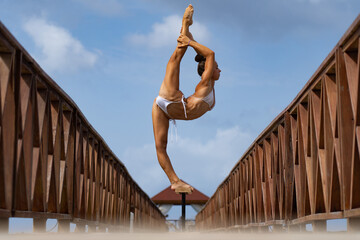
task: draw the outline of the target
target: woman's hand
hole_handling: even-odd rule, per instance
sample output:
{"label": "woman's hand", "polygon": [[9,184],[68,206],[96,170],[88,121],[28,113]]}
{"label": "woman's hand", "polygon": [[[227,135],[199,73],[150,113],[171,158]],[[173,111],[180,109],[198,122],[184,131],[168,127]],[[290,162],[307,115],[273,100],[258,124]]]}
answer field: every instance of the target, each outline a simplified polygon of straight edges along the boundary
{"label": "woman's hand", "polygon": [[[193,37],[193,36],[189,30],[186,35],[185,33],[186,37],[187,35],[191,41],[195,41]],[[183,29],[181,26],[180,34],[182,34],[182,29]]]}
{"label": "woman's hand", "polygon": [[190,38],[184,35],[182,33],[177,40],[178,42],[178,46],[181,47],[187,47],[189,43],[191,40],[189,39]]}

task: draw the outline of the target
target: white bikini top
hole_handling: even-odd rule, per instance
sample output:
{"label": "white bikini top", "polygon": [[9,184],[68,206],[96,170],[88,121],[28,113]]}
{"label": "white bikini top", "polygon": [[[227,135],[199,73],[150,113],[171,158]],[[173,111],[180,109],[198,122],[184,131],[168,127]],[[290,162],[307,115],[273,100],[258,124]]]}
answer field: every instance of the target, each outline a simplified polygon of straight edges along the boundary
{"label": "white bikini top", "polygon": [[214,87],[212,90],[206,97],[202,98],[195,97],[195,98],[200,99],[207,103],[209,105],[209,109],[212,110],[212,108],[216,105],[214,104],[215,102],[215,92]]}
{"label": "white bikini top", "polygon": [[205,97],[202,100],[208,104],[210,109],[210,110],[214,107],[215,103],[215,92],[214,87],[211,92]]}

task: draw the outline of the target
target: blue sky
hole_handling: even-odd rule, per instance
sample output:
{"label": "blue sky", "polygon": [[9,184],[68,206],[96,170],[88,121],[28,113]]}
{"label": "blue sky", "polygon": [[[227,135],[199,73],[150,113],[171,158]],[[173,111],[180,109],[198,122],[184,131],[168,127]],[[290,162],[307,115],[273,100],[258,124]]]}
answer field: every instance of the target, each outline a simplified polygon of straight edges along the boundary
{"label": "blue sky", "polygon": [[[151,120],[151,108],[164,76],[166,63],[175,47],[181,24],[181,18],[185,8],[191,2],[194,7],[194,24],[190,29],[196,40],[214,50],[221,72],[220,80],[216,84],[216,107],[199,119],[192,121],[177,121],[177,139],[169,142],[168,151],[175,169],[180,177],[210,197],[247,148],[260,133],[294,98],[338,41],[359,13],[360,0],[222,0],[171,1],[159,0],[64,0],[60,1],[46,0],[31,1],[11,0],[0,0],[0,19],[41,66],[68,94],[76,103],[89,121],[125,165],[134,179],[150,197],[167,187],[169,183],[156,159]],[[189,48],[181,64],[180,87],[187,97],[192,94],[199,79],[194,60],[195,52]]]}

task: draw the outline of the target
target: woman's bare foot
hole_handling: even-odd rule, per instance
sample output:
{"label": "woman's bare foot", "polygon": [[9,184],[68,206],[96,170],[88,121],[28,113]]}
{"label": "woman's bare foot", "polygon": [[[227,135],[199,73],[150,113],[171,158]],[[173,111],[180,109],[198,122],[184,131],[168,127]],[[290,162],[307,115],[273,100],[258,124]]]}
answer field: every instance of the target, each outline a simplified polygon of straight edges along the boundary
{"label": "woman's bare foot", "polygon": [[192,5],[190,3],[189,5],[186,9],[184,13],[182,22],[183,26],[187,27],[193,24],[193,18],[192,20],[194,10]]}
{"label": "woman's bare foot", "polygon": [[185,183],[181,180],[178,181],[171,184],[171,189],[175,191],[177,193],[184,193],[182,192],[189,193],[193,193],[191,192],[195,189],[189,185]]}

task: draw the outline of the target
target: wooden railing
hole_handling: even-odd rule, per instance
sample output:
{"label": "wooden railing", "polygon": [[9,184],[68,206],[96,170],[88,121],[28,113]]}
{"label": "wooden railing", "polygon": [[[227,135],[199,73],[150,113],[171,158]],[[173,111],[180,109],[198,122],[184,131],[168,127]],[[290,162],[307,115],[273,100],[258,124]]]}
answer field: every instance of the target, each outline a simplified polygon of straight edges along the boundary
{"label": "wooden railing", "polygon": [[214,194],[203,209],[196,217],[196,225],[200,230],[219,229],[242,229],[273,225],[273,227],[282,226],[298,227],[305,223],[312,223],[322,229],[327,219],[348,218],[350,227],[356,225],[360,226],[354,217],[360,217],[360,106],[359,83],[360,61],[359,51],[360,39],[360,16],[359,16],[294,100],[259,136],[236,164],[228,176],[219,186]]}
{"label": "wooden railing", "polygon": [[34,229],[43,228],[47,218],[55,218],[59,220],[59,228],[68,230],[70,221],[75,222],[80,226],[86,224],[90,227],[105,227],[115,229],[129,229],[130,213],[134,213],[134,227],[145,229],[165,228],[165,218],[156,206],[131,177],[123,164],[112,152],[101,137],[93,128],[73,101],[43,70],[0,22],[0,206],[0,225],[6,229],[9,217],[25,217],[34,218]]}

